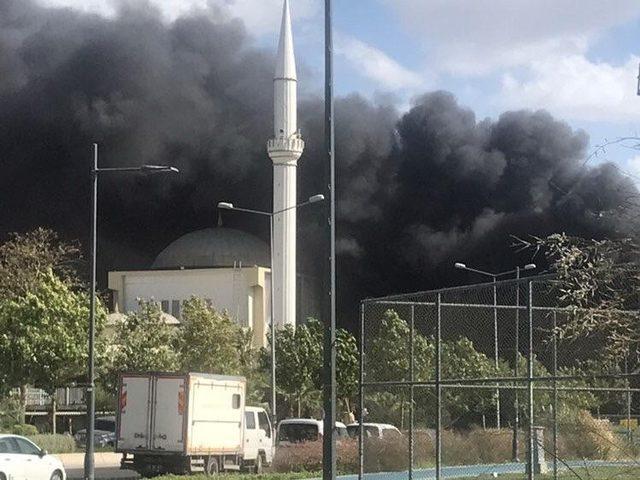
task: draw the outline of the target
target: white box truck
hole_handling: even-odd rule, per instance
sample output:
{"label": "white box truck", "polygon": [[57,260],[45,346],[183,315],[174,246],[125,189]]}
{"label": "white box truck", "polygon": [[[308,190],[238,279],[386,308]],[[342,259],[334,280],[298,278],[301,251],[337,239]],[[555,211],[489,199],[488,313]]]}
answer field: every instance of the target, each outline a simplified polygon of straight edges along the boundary
{"label": "white box truck", "polygon": [[227,470],[248,470],[261,473],[263,466],[270,464],[273,457],[273,445],[272,430],[266,411],[262,408],[245,406],[246,378],[196,373],[181,374],[165,373],[125,373],[120,375],[116,439],[116,451],[123,454],[120,468],[134,470],[143,475],[170,473],[182,474],[198,472],[213,474]]}

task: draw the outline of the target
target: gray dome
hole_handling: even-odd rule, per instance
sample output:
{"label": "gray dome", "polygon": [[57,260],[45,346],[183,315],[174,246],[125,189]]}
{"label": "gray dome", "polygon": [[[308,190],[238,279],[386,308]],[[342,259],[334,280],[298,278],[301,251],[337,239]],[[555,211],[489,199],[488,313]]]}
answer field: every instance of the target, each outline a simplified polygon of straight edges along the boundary
{"label": "gray dome", "polygon": [[270,262],[269,248],[266,243],[255,236],[238,230],[226,228],[208,228],[184,235],[165,248],[157,257],[152,265],[153,269],[203,268],[220,267],[231,267],[241,262],[243,266],[259,266],[268,267]]}

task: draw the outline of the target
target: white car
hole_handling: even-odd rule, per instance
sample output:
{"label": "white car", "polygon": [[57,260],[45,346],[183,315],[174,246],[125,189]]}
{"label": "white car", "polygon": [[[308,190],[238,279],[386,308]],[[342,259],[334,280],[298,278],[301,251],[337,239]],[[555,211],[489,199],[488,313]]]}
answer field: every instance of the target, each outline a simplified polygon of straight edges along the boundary
{"label": "white car", "polygon": [[[302,443],[319,441],[323,435],[324,422],[320,420],[305,418],[292,418],[283,420],[278,424],[277,433],[277,444],[283,446]],[[335,422],[338,440],[348,436],[346,426],[340,422]]]}
{"label": "white car", "polygon": [[16,435],[0,434],[0,480],[66,480],[66,474],[62,462],[54,456],[50,455],[26,438]]}
{"label": "white car", "polygon": [[[394,426],[389,424],[375,423],[367,423],[363,423],[365,437],[370,438],[397,438],[402,437],[402,433]],[[354,438],[358,438],[360,429],[358,423],[354,423],[347,426],[347,430],[350,437]]]}

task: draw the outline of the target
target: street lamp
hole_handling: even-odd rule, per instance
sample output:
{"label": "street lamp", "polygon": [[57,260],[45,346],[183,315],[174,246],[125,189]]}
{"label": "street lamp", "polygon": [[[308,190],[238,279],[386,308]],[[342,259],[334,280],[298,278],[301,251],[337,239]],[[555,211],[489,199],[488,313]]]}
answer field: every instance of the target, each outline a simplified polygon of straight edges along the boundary
{"label": "street lamp", "polygon": [[95,409],[95,315],[96,291],[96,269],[97,247],[97,210],[98,178],[101,173],[115,173],[134,172],[151,174],[156,173],[179,173],[178,169],[174,167],[157,165],[145,165],[134,167],[114,167],[98,168],[98,144],[93,143],[93,166],[91,170],[92,190],[91,230],[90,234],[91,254],[90,313],[89,320],[88,357],[87,412],[87,426],[86,449],[84,461],[84,480],[94,480],[95,476],[94,451]]}
{"label": "street lamp", "polygon": [[305,202],[273,212],[268,212],[251,209],[236,207],[233,203],[227,202],[218,202],[218,209],[249,213],[269,217],[270,231],[270,268],[271,272],[270,291],[270,310],[271,320],[270,324],[271,336],[271,401],[272,427],[275,433],[275,426],[277,421],[276,412],[276,348],[274,306],[274,300],[273,261],[274,238],[273,225],[273,218],[277,215],[293,209],[297,209],[309,205],[321,202],[325,200],[324,194],[317,194],[308,198]]}
{"label": "street lamp", "polygon": [[[494,343],[495,367],[498,368],[499,361],[498,356],[498,331],[497,308],[497,293],[496,282],[498,278],[515,273],[517,281],[520,279],[521,271],[530,271],[537,268],[535,264],[531,263],[527,264],[522,267],[519,266],[514,269],[508,271],[497,273],[492,273],[469,267],[464,263],[456,262],[454,265],[456,269],[466,270],[475,273],[493,278],[493,299],[494,321]],[[512,452],[513,460],[517,462],[519,455],[518,450],[519,406],[519,398],[517,387],[514,392],[514,423],[512,443]],[[517,377],[518,373],[519,317],[519,284],[516,288],[516,302],[515,357],[514,361],[515,375]],[[500,391],[498,387],[496,390],[496,420],[497,428],[501,429],[500,410]]]}

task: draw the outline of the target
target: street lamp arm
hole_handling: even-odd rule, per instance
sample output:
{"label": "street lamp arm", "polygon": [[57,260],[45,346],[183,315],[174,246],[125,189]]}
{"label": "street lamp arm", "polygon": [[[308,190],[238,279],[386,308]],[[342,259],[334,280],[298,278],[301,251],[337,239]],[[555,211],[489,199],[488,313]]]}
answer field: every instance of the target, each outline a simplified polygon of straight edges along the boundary
{"label": "street lamp arm", "polygon": [[465,270],[482,275],[494,278],[495,279],[498,275],[488,272],[473,268],[471,267],[465,266],[463,267],[459,267],[460,269]]}
{"label": "street lamp arm", "polygon": [[159,165],[141,165],[143,166],[131,167],[107,167],[97,168],[93,171],[96,173],[110,173],[133,172],[156,173],[179,173],[179,171],[176,167]]}
{"label": "street lamp arm", "polygon": [[[229,210],[242,212],[256,214],[264,216],[271,217],[272,215],[271,213],[257,210],[244,208],[233,206],[230,208],[223,208]],[[219,203],[219,207],[220,209],[220,205]]]}

